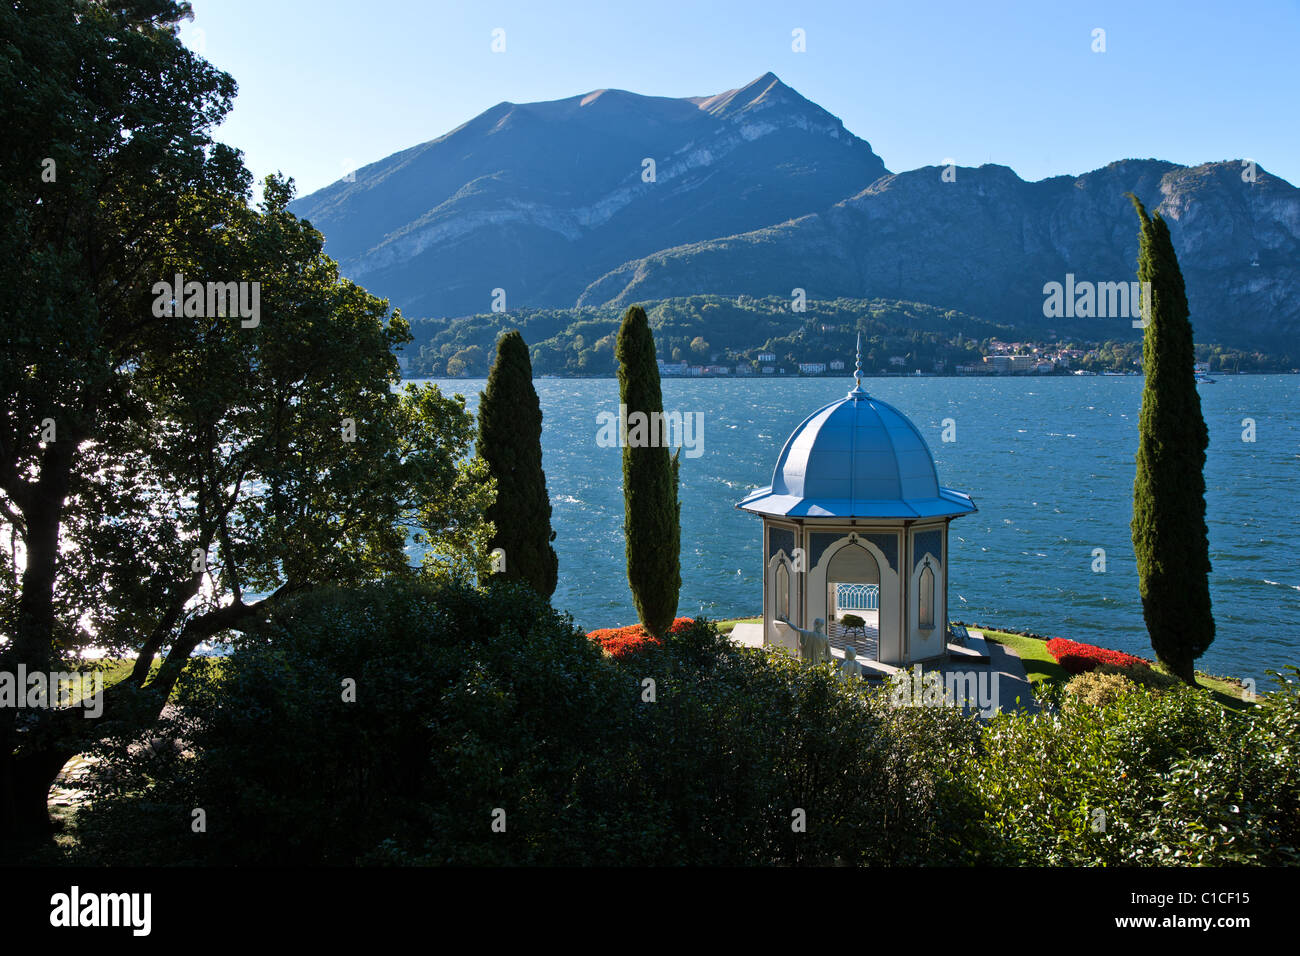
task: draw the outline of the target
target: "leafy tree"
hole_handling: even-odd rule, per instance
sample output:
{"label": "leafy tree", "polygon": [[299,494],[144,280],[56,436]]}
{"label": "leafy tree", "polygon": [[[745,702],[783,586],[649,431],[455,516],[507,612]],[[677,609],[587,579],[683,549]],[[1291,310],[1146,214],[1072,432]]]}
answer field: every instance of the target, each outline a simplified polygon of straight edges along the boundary
{"label": "leafy tree", "polygon": [[447,362],[447,374],[452,377],[458,377],[478,374],[481,370],[484,357],[482,348],[477,345],[471,345],[454,353]]}
{"label": "leafy tree", "polygon": [[[0,71],[0,313],[4,318],[0,371],[0,670],[77,670],[74,653],[92,645],[136,660],[129,677],[105,691],[102,718],[88,721],[79,710],[0,711],[0,854],[47,835],[47,789],[65,762],[100,735],[152,724],[195,647],[254,625],[290,595],[323,584],[355,584],[389,575],[412,575],[405,553],[410,528],[446,558],[429,570],[453,575],[476,564],[488,530],[481,517],[492,488],[484,465],[466,458],[474,432],[462,399],[444,397],[434,388],[392,390],[399,377],[394,351],[410,339],[408,324],[385,303],[340,277],[319,233],[287,212],[292,183],[268,177],[261,206],[250,208],[251,180],[237,152],[211,140],[211,131],[229,109],[235,82],[180,44],[175,29],[189,7],[166,0],[50,0],[0,7],[0,43],[9,62]],[[249,304],[258,289],[256,316],[198,295],[173,308],[173,294],[158,288],[179,273],[189,281],[246,283]]]}
{"label": "leafy tree", "polygon": [[638,412],[646,416],[645,440],[633,448],[631,435],[624,445],[622,457],[627,568],[628,580],[640,621],[652,635],[662,636],[673,622],[678,603],[680,587],[680,505],[678,497],[678,454],[669,455],[665,436],[651,427],[663,410],[654,340],[644,309],[634,305],[626,311],[618,336],[616,351],[621,404],[626,408],[629,425],[634,424],[632,416]]}
{"label": "leafy tree", "polygon": [[1194,375],[1193,337],[1183,280],[1167,225],[1159,212],[1150,217],[1137,197],[1130,195],[1140,221],[1139,281],[1150,284],[1151,302],[1143,302],[1147,321],[1143,353],[1145,378],[1140,415],[1132,531],[1144,616],[1154,651],[1171,672],[1195,686],[1194,662],[1211,646],[1215,632],[1208,578],[1211,569],[1206,521],[1204,466],[1208,437]]}
{"label": "leafy tree", "polygon": [[527,345],[519,331],[513,330],[501,336],[486,387],[481,396],[478,415],[479,433],[477,448],[495,479],[497,496],[485,515],[495,528],[488,547],[502,550],[505,558],[504,576],[524,580],[547,599],[553,594],[557,581],[557,556],[551,543],[556,538],[549,519],[552,511],[543,468],[541,441],[543,416],[534,386]]}

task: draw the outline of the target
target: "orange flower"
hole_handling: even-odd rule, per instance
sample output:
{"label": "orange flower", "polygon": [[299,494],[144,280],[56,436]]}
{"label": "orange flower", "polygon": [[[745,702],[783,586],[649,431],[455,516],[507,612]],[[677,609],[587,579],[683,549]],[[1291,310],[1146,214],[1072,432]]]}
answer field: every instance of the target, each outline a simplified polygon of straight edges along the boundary
{"label": "orange flower", "polygon": [[1049,652],[1068,673],[1076,674],[1091,670],[1104,663],[1124,668],[1150,664],[1147,660],[1119,651],[1113,650],[1060,638],[1053,638],[1047,642],[1046,647]]}
{"label": "orange flower", "polygon": [[[596,641],[614,659],[625,659],[649,647],[661,645],[662,641],[650,635],[639,623],[618,628],[609,628],[593,630],[586,635],[589,639]],[[680,617],[675,619],[669,630],[673,634],[677,634],[694,622],[692,618]]]}

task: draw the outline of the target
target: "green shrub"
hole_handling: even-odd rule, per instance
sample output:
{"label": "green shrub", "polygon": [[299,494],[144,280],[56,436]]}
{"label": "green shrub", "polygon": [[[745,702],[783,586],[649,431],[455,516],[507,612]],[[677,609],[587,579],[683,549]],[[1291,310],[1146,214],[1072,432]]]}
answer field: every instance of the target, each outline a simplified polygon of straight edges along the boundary
{"label": "green shrub", "polygon": [[[118,742],[86,826],[85,842],[111,856],[159,846],[159,855],[224,863],[352,863],[395,843],[449,863],[492,863],[528,857],[527,832],[549,822],[589,749],[598,750],[618,685],[598,650],[530,589],[506,581],[483,593],[462,585],[428,586],[392,583],[352,592],[328,591],[306,595],[277,615],[260,634],[239,643],[216,681],[185,683],[178,698],[179,710],[162,733],[187,737],[194,756],[170,758],[165,766],[140,758],[135,742]],[[113,842],[112,831],[124,816],[150,838]],[[198,839],[189,833],[189,807],[206,809],[208,832]],[[490,840],[490,816],[496,807],[507,808],[508,831]],[[344,699],[348,681],[355,681],[355,703]]]}
{"label": "green shrub", "polygon": [[1300,754],[1295,743],[1300,726],[1300,704],[1293,679],[1262,699],[1249,716],[1224,711],[1207,691],[1176,688],[1162,693],[1130,692],[1093,706],[1062,706],[1049,689],[1043,714],[1006,714],[992,720],[983,737],[983,754],[969,765],[970,777],[986,806],[986,819],[994,837],[1007,842],[1024,863],[1042,865],[1193,864],[1204,865],[1283,864],[1300,862]]}
{"label": "green shrub", "polygon": [[[1207,692],[1178,687],[1156,694],[1131,686],[1087,704],[1075,693],[1046,686],[1043,713],[1001,715],[984,725],[949,708],[891,706],[888,693],[841,679],[831,665],[807,667],[781,653],[737,648],[708,621],[695,621],[627,660],[612,660],[532,591],[509,581],[487,587],[393,583],[301,596],[217,666],[187,669],[174,705],[148,739],[110,741],[80,823],[81,863],[589,865],[1153,864],[1300,863],[1300,704],[1293,675],[1245,715],[1224,711]],[[1114,688],[1118,678],[1096,672],[1088,686]],[[206,813],[206,833],[191,830],[196,807]],[[493,811],[504,810],[506,832],[492,832]],[[355,702],[343,700],[347,680],[355,680]]]}
{"label": "green shrub", "polygon": [[[655,823],[666,842],[662,855],[648,862],[687,861],[706,864],[911,864],[968,862],[992,855],[976,825],[978,814],[968,785],[951,770],[973,751],[978,732],[975,720],[949,708],[894,708],[887,692],[841,679],[833,665],[808,667],[780,651],[737,650],[720,637],[712,624],[700,622],[620,667],[656,681],[657,700],[638,709],[639,727],[628,737],[630,758],[645,771],[633,777],[658,794],[644,803],[663,815]],[[793,830],[797,816],[806,820],[806,832]]]}
{"label": "green shrub", "polygon": [[[505,581],[485,589],[393,583],[303,596],[235,650],[218,674],[186,682],[160,734],[183,740],[156,757],[133,740],[111,746],[81,831],[86,862],[269,864],[744,864],[960,862],[983,853],[970,788],[953,771],[975,746],[975,722],[952,711],[892,709],[883,695],[840,680],[831,667],[807,668],[782,655],[739,650],[702,620],[666,637],[664,644],[622,662],[612,660],[530,590]],[[191,810],[206,810],[207,833],[191,833]],[[505,811],[505,833],[490,829],[497,808]],[[348,679],[356,680],[355,703],[342,699]],[[806,817],[806,833],[792,829],[796,810]]]}
{"label": "green shrub", "polygon": [[1070,698],[1090,706],[1099,706],[1111,703],[1134,689],[1135,684],[1127,678],[1120,669],[1103,670],[1107,665],[1103,665],[1095,670],[1081,673],[1071,678],[1065,685],[1065,689]]}
{"label": "green shrub", "polygon": [[1148,689],[1159,691],[1182,685],[1181,681],[1171,675],[1160,672],[1145,664],[1139,664],[1125,667],[1109,664],[1101,664],[1092,672],[1099,674],[1111,674],[1120,675],[1132,682]]}

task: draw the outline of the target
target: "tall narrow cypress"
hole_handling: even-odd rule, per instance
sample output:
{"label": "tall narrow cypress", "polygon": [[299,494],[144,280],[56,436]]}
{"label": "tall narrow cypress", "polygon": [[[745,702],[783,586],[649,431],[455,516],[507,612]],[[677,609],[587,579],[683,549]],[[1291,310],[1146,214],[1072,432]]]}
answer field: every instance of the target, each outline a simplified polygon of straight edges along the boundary
{"label": "tall narrow cypress", "polygon": [[1159,660],[1180,679],[1195,686],[1195,660],[1207,650],[1215,636],[1208,577],[1211,569],[1206,521],[1204,466],[1209,438],[1194,377],[1194,344],[1183,279],[1166,222],[1158,212],[1150,216],[1136,196],[1129,194],[1140,220],[1138,277],[1151,299],[1143,302],[1146,321],[1143,355],[1145,378],[1140,415],[1132,532],[1143,611],[1152,646]]}
{"label": "tall narrow cypress", "polygon": [[520,332],[513,330],[502,334],[479,407],[477,453],[486,461],[497,484],[497,497],[485,514],[496,528],[489,547],[502,549],[505,567],[498,574],[523,580],[548,599],[556,588],[558,560],[551,542],[556,538],[550,524],[551,506],[542,464],[542,412],[532,381],[532,370],[528,349]]}
{"label": "tall narrow cypress", "polygon": [[649,440],[632,442],[637,437],[632,428],[627,428],[622,455],[627,570],[628,580],[640,621],[648,632],[661,637],[671,626],[678,604],[680,588],[680,506],[678,496],[678,456],[669,454],[665,435],[654,427],[663,414],[662,396],[653,336],[644,309],[632,305],[624,315],[616,343],[621,404],[630,425],[636,413],[644,413],[649,424],[638,433]]}

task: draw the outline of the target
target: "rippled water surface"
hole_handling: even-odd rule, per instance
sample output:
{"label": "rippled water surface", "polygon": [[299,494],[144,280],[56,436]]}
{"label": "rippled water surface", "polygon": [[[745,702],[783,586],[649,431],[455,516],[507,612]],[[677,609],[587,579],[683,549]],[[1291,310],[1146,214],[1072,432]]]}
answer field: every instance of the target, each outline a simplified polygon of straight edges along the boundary
{"label": "rippled water surface", "polygon": [[[942,485],[972,494],[980,511],[952,524],[950,602],[952,617],[1095,642],[1151,657],[1140,608],[1129,525],[1142,379],[1136,377],[866,379],[866,389],[912,417],[934,454]],[[1263,678],[1265,669],[1300,661],[1300,401],[1300,376],[1226,376],[1200,390],[1210,437],[1206,476],[1217,639],[1200,663],[1202,670]],[[850,379],[664,380],[665,409],[704,413],[703,454],[682,460],[682,590],[678,613],[720,618],[755,615],[761,603],[760,520],[733,507],[747,491],[770,482],[775,460],[788,434],[813,410],[846,394]],[[618,410],[617,382],[610,379],[536,381],[544,416],[543,450],[560,566],[555,605],[569,611],[584,630],[635,621],[625,575],[620,450],[596,446],[598,412]],[[444,390],[462,392],[475,408],[483,380],[438,381]],[[940,441],[944,418],[956,421],[956,443]],[[1105,548],[1107,572],[1093,573],[1093,548]],[[1256,442],[1242,441],[1244,418],[1256,421]]]}

